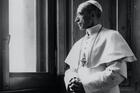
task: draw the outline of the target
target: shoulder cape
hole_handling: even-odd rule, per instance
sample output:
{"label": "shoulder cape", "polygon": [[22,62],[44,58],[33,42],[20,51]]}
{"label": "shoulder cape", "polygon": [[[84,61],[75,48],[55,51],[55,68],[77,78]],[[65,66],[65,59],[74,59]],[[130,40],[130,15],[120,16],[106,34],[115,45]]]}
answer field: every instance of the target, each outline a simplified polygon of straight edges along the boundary
{"label": "shoulder cape", "polygon": [[[126,42],[123,38],[118,31],[110,30],[104,28],[99,34],[95,42],[94,46],[91,50],[90,55],[88,58],[87,68],[88,67],[95,67],[105,63],[109,63],[114,61],[116,60],[123,59],[127,62],[132,62],[136,60],[136,58],[132,51]],[[65,61],[66,63],[70,65],[71,68],[76,69],[78,67],[79,59],[81,48],[82,42],[84,37],[82,38],[74,44],[67,57]]]}

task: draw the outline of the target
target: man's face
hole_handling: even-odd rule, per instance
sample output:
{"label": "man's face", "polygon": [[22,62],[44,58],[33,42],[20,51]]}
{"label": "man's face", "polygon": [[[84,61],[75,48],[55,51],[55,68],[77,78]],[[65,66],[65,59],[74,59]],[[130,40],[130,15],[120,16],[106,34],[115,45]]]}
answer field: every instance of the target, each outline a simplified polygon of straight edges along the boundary
{"label": "man's face", "polygon": [[75,22],[77,22],[78,25],[80,30],[84,30],[88,28],[93,26],[94,25],[94,21],[91,15],[92,14],[90,14],[86,11],[87,10],[82,7],[80,7],[77,9],[77,13],[76,17]]}

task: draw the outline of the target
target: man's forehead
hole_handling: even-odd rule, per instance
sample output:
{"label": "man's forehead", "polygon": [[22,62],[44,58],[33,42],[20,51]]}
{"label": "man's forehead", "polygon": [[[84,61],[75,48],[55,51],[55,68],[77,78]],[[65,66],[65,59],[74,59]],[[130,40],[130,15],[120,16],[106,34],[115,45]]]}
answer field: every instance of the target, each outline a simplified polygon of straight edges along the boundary
{"label": "man's forehead", "polygon": [[83,2],[85,3],[82,3],[78,6],[77,11],[77,13],[81,13],[85,7],[86,7],[90,4],[87,2]]}

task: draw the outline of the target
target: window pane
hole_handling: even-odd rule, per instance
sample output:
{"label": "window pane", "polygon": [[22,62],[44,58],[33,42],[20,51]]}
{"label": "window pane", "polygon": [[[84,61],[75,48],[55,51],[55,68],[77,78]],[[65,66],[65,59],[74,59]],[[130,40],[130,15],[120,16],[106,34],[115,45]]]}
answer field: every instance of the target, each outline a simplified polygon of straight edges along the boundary
{"label": "window pane", "polygon": [[36,0],[9,0],[9,32],[11,36],[9,48],[9,54],[10,58],[9,62],[10,68],[10,72],[36,72],[36,37]]}

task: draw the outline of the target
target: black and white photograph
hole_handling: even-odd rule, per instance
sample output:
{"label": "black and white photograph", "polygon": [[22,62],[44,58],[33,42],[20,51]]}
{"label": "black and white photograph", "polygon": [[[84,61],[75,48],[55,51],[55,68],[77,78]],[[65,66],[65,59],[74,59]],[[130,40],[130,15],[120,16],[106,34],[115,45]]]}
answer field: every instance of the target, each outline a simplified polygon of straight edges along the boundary
{"label": "black and white photograph", "polygon": [[140,93],[140,65],[139,61],[140,57],[140,0],[0,0],[0,93]]}

